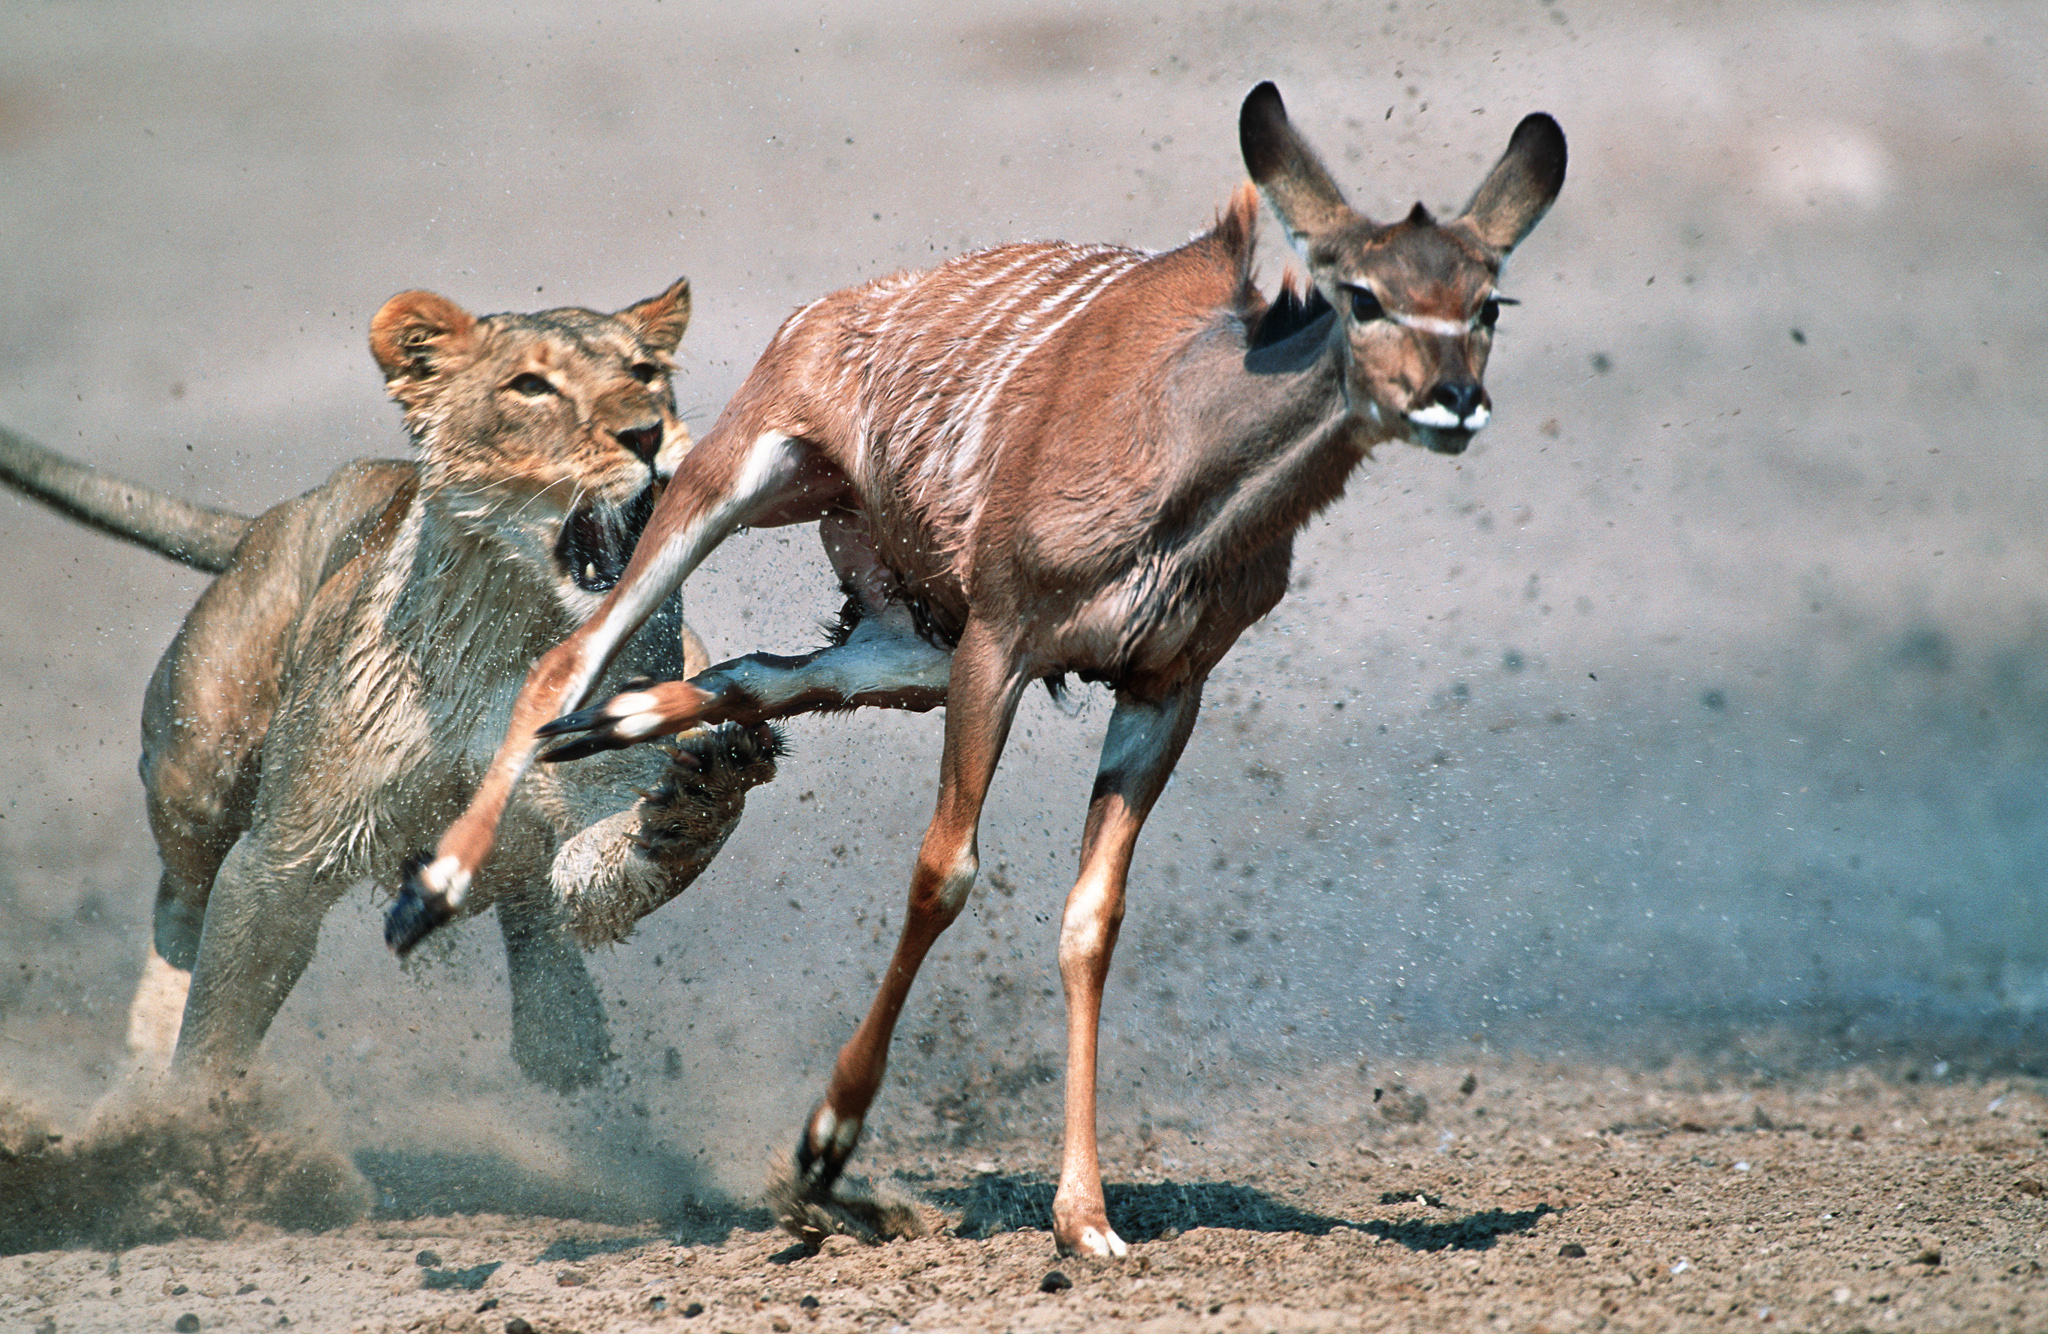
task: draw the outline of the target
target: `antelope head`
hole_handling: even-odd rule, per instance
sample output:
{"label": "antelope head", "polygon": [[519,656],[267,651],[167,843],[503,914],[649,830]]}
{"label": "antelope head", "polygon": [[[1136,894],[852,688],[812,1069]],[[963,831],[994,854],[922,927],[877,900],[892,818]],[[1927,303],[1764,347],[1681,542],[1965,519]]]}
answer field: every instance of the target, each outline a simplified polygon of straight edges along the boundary
{"label": "antelope head", "polygon": [[1343,365],[1343,389],[1352,416],[1365,419],[1377,438],[1405,438],[1442,454],[1459,454],[1491,415],[1482,379],[1500,306],[1512,303],[1496,289],[1502,261],[1545,214],[1563,184],[1567,155],[1563,133],[1549,115],[1531,114],[1516,127],[1507,150],[1457,218],[1439,223],[1420,202],[1399,222],[1381,225],[1350,208],[1322,162],[1289,121],[1278,90],[1269,81],[1252,90],[1240,113],[1240,144],[1251,178],[1278,219],[1322,299],[1333,309],[1332,348]]}

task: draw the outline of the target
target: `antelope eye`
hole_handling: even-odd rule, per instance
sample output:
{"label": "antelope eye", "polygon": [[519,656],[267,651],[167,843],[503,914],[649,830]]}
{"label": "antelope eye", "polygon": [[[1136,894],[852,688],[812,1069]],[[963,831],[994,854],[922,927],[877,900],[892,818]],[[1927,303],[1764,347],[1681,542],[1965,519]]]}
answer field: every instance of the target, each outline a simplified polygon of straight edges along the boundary
{"label": "antelope eye", "polygon": [[1354,322],[1365,323],[1384,318],[1385,310],[1379,299],[1368,289],[1361,287],[1350,288],[1351,294],[1351,312]]}
{"label": "antelope eye", "polygon": [[1484,328],[1493,329],[1497,323],[1500,312],[1500,302],[1498,298],[1489,297],[1482,303],[1477,320]]}
{"label": "antelope eye", "polygon": [[632,376],[639,382],[643,384],[650,384],[656,381],[661,375],[661,370],[658,365],[648,362],[641,362],[632,366],[631,371]]}
{"label": "antelope eye", "polygon": [[534,372],[525,372],[513,378],[506,387],[515,392],[528,397],[541,397],[554,393],[553,385],[544,377]]}

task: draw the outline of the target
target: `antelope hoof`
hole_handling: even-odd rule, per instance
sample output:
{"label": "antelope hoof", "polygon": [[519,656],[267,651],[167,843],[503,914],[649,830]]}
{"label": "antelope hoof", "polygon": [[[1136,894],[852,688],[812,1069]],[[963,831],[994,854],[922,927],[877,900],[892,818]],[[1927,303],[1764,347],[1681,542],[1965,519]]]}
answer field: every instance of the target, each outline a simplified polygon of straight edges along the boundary
{"label": "antelope hoof", "polygon": [[860,1118],[841,1119],[822,1103],[813,1114],[799,1140],[795,1157],[795,1172],[798,1189],[804,1198],[827,1199],[858,1144],[863,1126]]}
{"label": "antelope hoof", "polygon": [[928,1236],[928,1228],[917,1207],[908,1201],[877,1196],[865,1183],[856,1183],[841,1193],[841,1175],[858,1141],[862,1124],[860,1118],[841,1119],[823,1104],[814,1113],[800,1138],[791,1172],[772,1181],[767,1196],[782,1228],[814,1250],[832,1235],[852,1236],[870,1245],[891,1239]]}
{"label": "antelope hoof", "polygon": [[544,738],[579,733],[584,734],[547,750],[538,757],[545,762],[556,763],[578,759],[609,750],[624,748],[653,736],[677,730],[677,725],[662,715],[659,698],[648,688],[628,690],[595,707],[566,714],[536,729],[536,736]]}
{"label": "antelope hoof", "polygon": [[1105,1223],[1100,1226],[1083,1226],[1077,1239],[1060,1238],[1058,1249],[1062,1255],[1081,1255],[1104,1259],[1122,1259],[1128,1254],[1128,1244]]}
{"label": "antelope hoof", "polygon": [[430,864],[426,856],[422,854],[408,859],[403,883],[398,896],[387,911],[384,932],[386,943],[401,959],[430,933],[453,918],[454,906],[449,894],[428,885],[427,874]]}

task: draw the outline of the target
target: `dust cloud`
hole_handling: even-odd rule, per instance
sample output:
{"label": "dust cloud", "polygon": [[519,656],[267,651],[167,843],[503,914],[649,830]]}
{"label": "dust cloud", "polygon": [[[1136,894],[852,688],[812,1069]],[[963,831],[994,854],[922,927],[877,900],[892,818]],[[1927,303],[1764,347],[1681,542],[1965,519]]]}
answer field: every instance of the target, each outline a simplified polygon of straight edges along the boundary
{"label": "dust cloud", "polygon": [[[700,434],[783,315],[826,289],[978,245],[1038,236],[1166,247],[1205,224],[1236,182],[1235,106],[1267,76],[1364,211],[1459,205],[1523,112],[1551,110],[1571,136],[1572,171],[1558,206],[1514,258],[1492,370],[1495,423],[1460,460],[1384,450],[1299,543],[1296,591],[1217,672],[1200,729],[1141,845],[1105,1019],[1106,1121],[1202,1124],[1285,1102],[1289,1072],[1337,1060],[1388,1069],[1457,1046],[1804,1064],[1879,1057],[2038,1071],[2048,971],[2038,884],[2048,857],[2048,471],[2042,467],[2044,53],[2032,10],[2015,4],[1626,5],[1536,0],[1462,7],[898,5],[649,8],[620,32],[570,5],[426,18],[401,5],[18,8],[0,20],[0,420],[61,449],[183,496],[252,511],[314,485],[342,460],[404,449],[363,343],[368,316],[393,291],[427,286],[477,310],[624,305],[687,273],[697,293],[678,392]],[[275,1211],[445,1203],[476,1160],[499,1164],[497,1202],[633,1217],[650,1199],[756,1190],[769,1155],[787,1147],[887,955],[937,762],[938,718],[866,715],[795,724],[792,754],[710,873],[595,962],[618,1054],[601,1088],[563,1100],[518,1080],[495,932],[471,925],[435,958],[401,968],[382,949],[367,887],[339,909],[265,1048],[276,1078],[311,1090],[318,1152],[251,1121],[163,1139],[89,1116],[122,1083],[121,1017],[142,960],[156,867],[133,768],[142,684],[199,587],[192,575],[0,497],[0,736],[13,770],[0,811],[0,1094],[52,1173],[180,1162],[205,1139],[285,1157],[305,1189]],[[1065,710],[1035,696],[1021,716],[983,827],[984,883],[918,984],[877,1119],[878,1140],[1056,1130],[1061,1035],[1054,933],[1107,707],[1085,693]],[[718,654],[807,647],[837,602],[811,534],[781,529],[730,541],[690,584],[688,614]],[[172,1195],[92,1205],[101,1235],[192,1227],[248,1203],[227,1183],[189,1210]],[[1286,263],[1269,227],[1265,281]]]}

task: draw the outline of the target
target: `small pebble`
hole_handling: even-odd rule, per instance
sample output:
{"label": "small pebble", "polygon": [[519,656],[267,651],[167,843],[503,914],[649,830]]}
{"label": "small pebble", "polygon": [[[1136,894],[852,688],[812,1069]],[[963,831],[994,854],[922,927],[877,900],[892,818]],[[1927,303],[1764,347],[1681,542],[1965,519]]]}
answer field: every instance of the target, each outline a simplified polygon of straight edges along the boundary
{"label": "small pebble", "polygon": [[58,1327],[54,1317],[47,1317],[35,1326],[35,1334],[56,1334]]}
{"label": "small pebble", "polygon": [[1584,1258],[1587,1253],[1584,1247],[1577,1243],[1567,1242],[1560,1246],[1558,1252],[1559,1256],[1566,1258]]}
{"label": "small pebble", "polygon": [[813,1295],[807,1295],[800,1299],[798,1304],[801,1309],[810,1310],[815,1310],[819,1308],[820,1304],[819,1300]]}
{"label": "small pebble", "polygon": [[257,1285],[252,1282],[245,1282],[237,1288],[235,1296],[246,1295],[257,1290]]}
{"label": "small pebble", "polygon": [[1048,1272],[1041,1281],[1039,1288],[1040,1292],[1050,1293],[1064,1291],[1073,1288],[1072,1280],[1060,1271],[1054,1270]]}
{"label": "small pebble", "polygon": [[1942,1253],[1937,1249],[1930,1248],[1924,1250],[1915,1258],[1914,1263],[1931,1267],[1938,1266],[1942,1263]]}
{"label": "small pebble", "polygon": [[174,1323],[173,1328],[179,1334],[195,1334],[200,1328],[200,1320],[196,1314],[188,1312],[180,1316]]}
{"label": "small pebble", "polygon": [[506,1321],[504,1328],[504,1334],[533,1334],[532,1327],[523,1317],[512,1317]]}
{"label": "small pebble", "polygon": [[476,1313],[482,1313],[494,1310],[499,1306],[499,1300],[495,1296],[484,1300],[476,1309]]}
{"label": "small pebble", "polygon": [[416,1263],[422,1267],[437,1267],[441,1265],[442,1259],[436,1251],[429,1249],[419,1251],[416,1257]]}
{"label": "small pebble", "polygon": [[694,1318],[702,1314],[705,1308],[700,1302],[692,1301],[683,1308],[682,1315],[686,1318]]}

